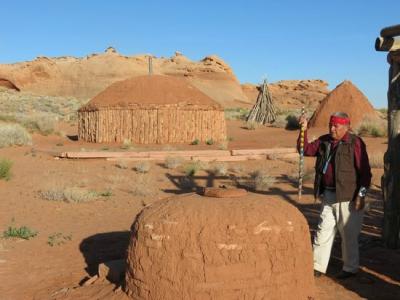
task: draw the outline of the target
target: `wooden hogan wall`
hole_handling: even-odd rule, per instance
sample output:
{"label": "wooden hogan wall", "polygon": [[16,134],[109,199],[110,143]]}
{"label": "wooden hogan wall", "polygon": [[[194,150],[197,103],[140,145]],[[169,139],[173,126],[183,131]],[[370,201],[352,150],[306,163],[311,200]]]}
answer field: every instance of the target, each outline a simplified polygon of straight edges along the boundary
{"label": "wooden hogan wall", "polygon": [[78,113],[78,138],[88,142],[122,142],[129,139],[132,143],[145,144],[184,143],[193,142],[196,138],[200,141],[206,141],[210,139],[214,141],[222,141],[226,139],[226,126],[223,110],[207,109],[184,109],[177,107],[160,107],[156,108],[104,108],[93,110],[80,110]]}

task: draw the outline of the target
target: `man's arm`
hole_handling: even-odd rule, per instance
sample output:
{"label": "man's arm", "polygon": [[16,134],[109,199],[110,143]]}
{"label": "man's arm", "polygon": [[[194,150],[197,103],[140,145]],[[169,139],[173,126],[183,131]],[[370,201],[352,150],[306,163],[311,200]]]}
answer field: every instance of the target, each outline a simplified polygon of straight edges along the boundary
{"label": "man's arm", "polygon": [[[315,156],[317,155],[320,144],[320,140],[318,139],[310,143],[308,142],[307,131],[308,130],[305,130],[304,135],[304,155],[307,156]],[[297,148],[298,152],[300,152],[300,133],[297,142]]]}
{"label": "man's arm", "polygon": [[355,163],[355,167],[357,174],[358,181],[358,185],[360,189],[354,200],[354,206],[356,210],[360,210],[364,208],[365,204],[365,197],[366,189],[370,186],[372,175],[365,143],[358,136],[355,143],[354,153]]}
{"label": "man's arm", "polygon": [[362,187],[368,188],[370,186],[372,177],[370,165],[365,143],[363,142],[361,138],[357,137],[356,139],[354,151],[355,165],[356,170],[358,178],[358,185]]}
{"label": "man's arm", "polygon": [[[304,128],[304,143],[303,147],[304,151],[304,156],[315,156],[317,155],[320,144],[320,143],[319,139],[316,140],[310,143],[308,142],[307,129],[308,125],[308,121],[305,115],[301,115],[299,119],[299,123],[302,128]],[[301,132],[300,130],[297,142],[297,149],[300,154],[301,142]]]}

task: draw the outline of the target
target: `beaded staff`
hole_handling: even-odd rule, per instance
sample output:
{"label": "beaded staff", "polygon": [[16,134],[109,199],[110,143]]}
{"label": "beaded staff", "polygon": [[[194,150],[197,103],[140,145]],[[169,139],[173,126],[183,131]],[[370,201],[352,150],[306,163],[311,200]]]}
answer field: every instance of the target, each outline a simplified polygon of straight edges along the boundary
{"label": "beaded staff", "polygon": [[[303,185],[304,165],[304,140],[305,130],[304,126],[301,126],[300,133],[300,149],[299,168],[298,188],[298,197],[299,201],[301,200]],[[305,114],[305,110],[304,107],[302,107],[301,114],[302,118]]]}

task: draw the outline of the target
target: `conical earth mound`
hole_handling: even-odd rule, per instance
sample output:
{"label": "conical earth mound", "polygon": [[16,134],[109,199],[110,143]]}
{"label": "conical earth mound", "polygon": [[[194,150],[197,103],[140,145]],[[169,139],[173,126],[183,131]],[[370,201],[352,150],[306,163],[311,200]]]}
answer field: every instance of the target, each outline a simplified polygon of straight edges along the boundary
{"label": "conical earth mound", "polygon": [[349,115],[351,122],[351,126],[354,128],[360,124],[364,118],[373,119],[379,119],[378,115],[364,94],[350,81],[344,81],[328,94],[322,101],[312,117],[310,121],[310,127],[327,127],[328,125],[331,114],[338,111],[347,113]]}

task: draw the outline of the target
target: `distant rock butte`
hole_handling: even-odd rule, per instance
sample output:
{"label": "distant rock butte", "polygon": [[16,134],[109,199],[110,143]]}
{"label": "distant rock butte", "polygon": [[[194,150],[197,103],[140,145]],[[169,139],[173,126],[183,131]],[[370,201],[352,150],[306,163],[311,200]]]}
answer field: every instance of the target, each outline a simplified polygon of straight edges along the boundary
{"label": "distant rock butte", "polygon": [[[125,56],[118,53],[113,47],[109,47],[102,54],[92,54],[82,58],[68,56],[52,58],[44,57],[39,57],[32,61],[22,62],[11,64],[0,64],[0,82],[7,88],[13,88],[39,95],[54,96],[71,96],[80,99],[87,99],[92,98],[116,81],[120,81],[136,76],[149,74],[149,58],[152,57],[152,68],[153,74],[185,77],[193,85],[210,97],[225,107],[250,107],[254,104],[258,94],[256,85],[247,84],[241,85],[229,65],[216,55],[208,56],[199,61],[192,61],[179,52],[169,58],[162,57],[158,58],[148,54]],[[270,90],[278,106],[285,108],[292,108],[307,105],[315,108],[324,97],[328,94],[327,83],[320,80],[296,80],[294,81],[280,81],[270,85]]]}
{"label": "distant rock butte", "polygon": [[151,55],[122,56],[114,48],[110,47],[104,53],[89,55],[83,58],[67,57],[50,58],[46,57],[39,57],[32,61],[0,65],[0,79],[4,82],[10,82],[23,91],[27,91],[35,94],[53,96],[71,96],[82,99],[92,98],[114,82],[149,73],[149,57],[151,57],[153,74],[180,76],[187,78],[193,85],[225,107],[240,106],[240,104],[249,102],[231,68],[221,59],[214,55],[206,57],[198,62],[192,61],[177,51],[171,58],[157,58]]}

